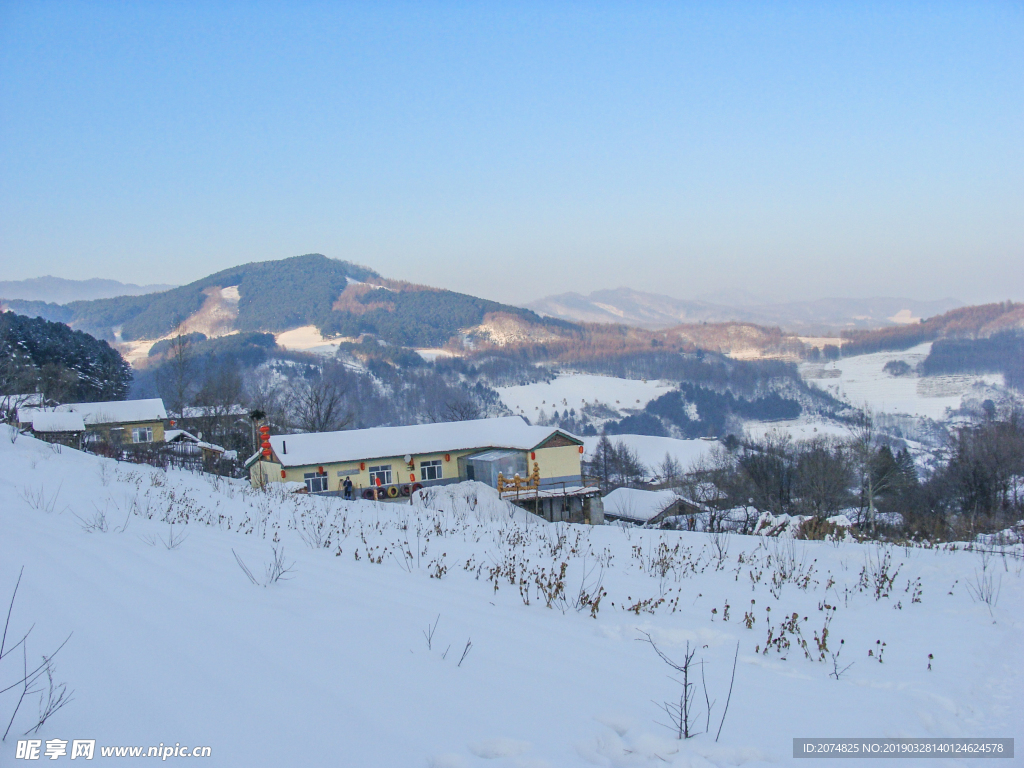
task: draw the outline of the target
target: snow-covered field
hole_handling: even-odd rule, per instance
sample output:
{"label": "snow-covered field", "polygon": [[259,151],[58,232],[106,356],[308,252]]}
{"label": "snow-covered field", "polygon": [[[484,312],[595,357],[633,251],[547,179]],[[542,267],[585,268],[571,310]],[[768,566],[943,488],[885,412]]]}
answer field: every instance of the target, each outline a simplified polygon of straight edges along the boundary
{"label": "snow-covered field", "polygon": [[[35,739],[96,739],[96,765],[139,762],[99,755],[103,745],[209,745],[209,766],[752,766],[790,763],[794,736],[1022,736],[1021,559],[990,557],[986,571],[1002,588],[991,611],[969,591],[983,564],[978,553],[740,537],[715,540],[704,534],[543,523],[507,506],[480,484],[455,485],[405,506],[251,492],[242,483],[112,462],[20,437],[12,444],[4,427],[0,437],[0,594],[5,604],[24,565],[7,645],[34,625],[27,642],[30,662],[70,639],[56,657],[56,679],[74,689],[73,701],[43,724]],[[695,695],[694,739],[675,740],[656,702],[678,701],[679,688],[642,633],[671,658],[681,660],[688,641],[706,681],[711,717],[700,681]],[[0,750],[0,764],[14,763],[16,740],[37,721],[37,694],[27,698]],[[263,587],[274,547],[283,548],[286,578]],[[19,650],[0,661],[0,689],[16,676],[22,662]],[[716,740],[738,646],[735,680],[720,738]],[[5,726],[15,699],[0,693],[0,725]],[[828,625],[824,662],[816,641]],[[261,584],[250,583],[235,555]]]}
{"label": "snow-covered field", "polygon": [[552,381],[519,386],[497,388],[503,403],[515,413],[524,416],[535,422],[542,409],[550,417],[555,409],[561,412],[571,409],[578,411],[586,404],[602,404],[623,415],[629,410],[641,410],[648,402],[672,390],[672,383],[663,381],[644,381],[589,374],[561,374]]}
{"label": "snow-covered field", "polygon": [[278,345],[289,350],[304,351],[330,357],[335,355],[340,344],[345,341],[353,341],[353,339],[339,337],[334,339],[325,339],[315,325],[308,325],[286,331],[275,335],[275,340]]}
{"label": "snow-covered field", "polygon": [[832,436],[842,438],[848,438],[852,435],[849,427],[838,423],[819,420],[805,419],[768,422],[749,421],[744,426],[745,432],[754,438],[759,439],[769,432],[777,431],[789,434],[794,441],[803,441],[812,439],[819,436]]}
{"label": "snow-covered field", "polygon": [[[624,443],[634,450],[643,464],[654,473],[668,453],[676,458],[683,470],[687,470],[696,459],[712,450],[720,444],[716,441],[700,440],[686,440],[656,436],[624,434],[625,435],[608,435],[609,439],[613,444]],[[587,458],[592,458],[601,437],[582,437]]]}
{"label": "snow-covered field", "polygon": [[965,395],[987,386],[1003,387],[1002,374],[933,376],[927,377],[910,376],[894,377],[882,370],[886,362],[903,360],[913,369],[928,356],[932,343],[925,343],[902,352],[883,352],[846,358],[825,365],[806,363],[800,365],[801,373],[808,382],[859,408],[867,405],[876,412],[906,414],[940,421],[947,417],[947,409],[958,409]]}

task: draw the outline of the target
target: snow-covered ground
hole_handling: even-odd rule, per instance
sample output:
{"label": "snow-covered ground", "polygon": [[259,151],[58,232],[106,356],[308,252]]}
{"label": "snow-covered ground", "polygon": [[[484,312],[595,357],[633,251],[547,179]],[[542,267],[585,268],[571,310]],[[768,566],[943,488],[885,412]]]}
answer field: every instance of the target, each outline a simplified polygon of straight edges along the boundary
{"label": "snow-covered ground", "polygon": [[759,439],[769,432],[776,431],[787,433],[795,441],[811,440],[815,437],[829,435],[841,438],[847,438],[851,436],[850,428],[842,424],[820,420],[806,419],[766,422],[749,421],[744,424],[745,432],[754,438]]}
{"label": "snow-covered ground", "polygon": [[[55,659],[56,679],[74,689],[73,701],[41,726],[35,739],[96,739],[96,765],[137,763],[99,755],[103,745],[210,745],[209,766],[412,766],[456,768],[531,766],[748,766],[790,764],[794,736],[1023,736],[1020,559],[991,557],[985,570],[1002,588],[993,609],[973,599],[969,587],[983,568],[978,553],[740,537],[716,541],[706,534],[543,523],[511,508],[478,483],[449,486],[407,506],[248,491],[243,483],[112,462],[20,437],[13,443],[0,432],[0,594],[3,608],[24,565],[7,643],[28,631],[29,661],[52,651],[72,632]],[[655,702],[678,701],[679,689],[643,634],[674,660],[694,649],[713,709],[706,717],[704,689],[698,681],[694,728],[705,733],[683,742],[656,722],[666,717]],[[27,699],[0,750],[0,764],[15,763],[16,740],[36,722],[38,694]],[[264,584],[274,547],[283,548],[288,577],[267,586],[251,584],[235,556]],[[1,689],[18,673],[18,652],[0,661]],[[738,647],[735,681],[720,737],[716,740]],[[14,703],[10,693],[0,695],[3,727]],[[829,625],[824,662],[815,640]],[[841,649],[836,680],[831,655]]]}
{"label": "snow-covered ground", "polygon": [[275,335],[275,341],[281,347],[289,350],[304,351],[331,357],[335,355],[340,344],[345,341],[352,341],[353,339],[339,337],[334,339],[325,339],[318,328],[313,325],[307,325],[286,331]]}
{"label": "snow-covered ground", "polygon": [[946,418],[948,409],[958,409],[965,395],[989,386],[1003,387],[1004,382],[1001,374],[937,376],[921,377],[914,375],[895,377],[882,370],[886,362],[903,360],[913,369],[927,357],[932,343],[926,343],[901,352],[883,352],[846,358],[825,364],[803,363],[800,367],[801,373],[808,382],[859,408],[867,405],[876,412],[906,414],[940,421]]}
{"label": "snow-covered ground", "polygon": [[574,408],[578,413],[585,404],[601,404],[622,415],[631,410],[641,410],[647,403],[671,390],[673,385],[669,382],[652,380],[644,381],[589,374],[561,374],[552,381],[519,386],[497,388],[503,403],[515,413],[535,421],[542,410],[550,417],[556,409],[561,412]]}
{"label": "snow-covered ground", "polygon": [[[654,473],[668,453],[676,458],[683,470],[688,470],[694,460],[707,453],[720,444],[716,441],[696,439],[688,440],[655,436],[626,434],[622,435],[608,435],[609,439],[613,444],[624,443],[634,450],[643,464]],[[583,437],[587,459],[592,457],[601,437]]]}

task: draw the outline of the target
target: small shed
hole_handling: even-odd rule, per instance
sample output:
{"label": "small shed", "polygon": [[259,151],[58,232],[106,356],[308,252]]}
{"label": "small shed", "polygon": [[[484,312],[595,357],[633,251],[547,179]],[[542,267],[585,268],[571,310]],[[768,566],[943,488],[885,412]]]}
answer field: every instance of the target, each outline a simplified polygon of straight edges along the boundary
{"label": "small shed", "polygon": [[49,411],[33,409],[20,409],[19,418],[24,428],[26,426],[33,436],[50,443],[59,444],[77,449],[81,448],[85,427],[84,420],[80,414],[74,413]]}

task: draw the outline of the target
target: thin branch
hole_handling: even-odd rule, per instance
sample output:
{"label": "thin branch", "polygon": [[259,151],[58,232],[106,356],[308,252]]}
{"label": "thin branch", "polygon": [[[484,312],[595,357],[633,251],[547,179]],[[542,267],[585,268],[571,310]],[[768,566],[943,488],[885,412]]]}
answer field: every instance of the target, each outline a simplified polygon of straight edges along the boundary
{"label": "thin branch", "polygon": [[10,602],[2,639],[0,639],[0,658],[3,658],[4,654],[4,648],[13,606],[24,570],[24,564],[20,570],[18,579],[15,586]]}
{"label": "thin branch", "polygon": [[738,640],[734,657],[734,663],[730,682],[730,686],[722,717],[715,741],[717,742],[720,735],[731,697],[735,675],[736,667],[738,658],[739,642]]}

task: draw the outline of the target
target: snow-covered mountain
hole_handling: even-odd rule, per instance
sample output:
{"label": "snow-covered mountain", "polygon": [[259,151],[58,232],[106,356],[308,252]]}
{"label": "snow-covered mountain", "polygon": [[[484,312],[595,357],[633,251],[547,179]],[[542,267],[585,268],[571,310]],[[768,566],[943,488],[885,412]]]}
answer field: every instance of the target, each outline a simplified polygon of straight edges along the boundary
{"label": "snow-covered mountain", "polygon": [[920,301],[903,298],[842,299],[836,298],[784,303],[750,303],[746,301],[728,304],[702,300],[685,300],[623,288],[591,292],[588,296],[572,292],[545,297],[525,305],[539,314],[576,322],[618,323],[652,329],[662,329],[685,323],[750,322],[802,333],[817,333],[825,329],[874,328],[915,322],[963,306],[958,300]]}

